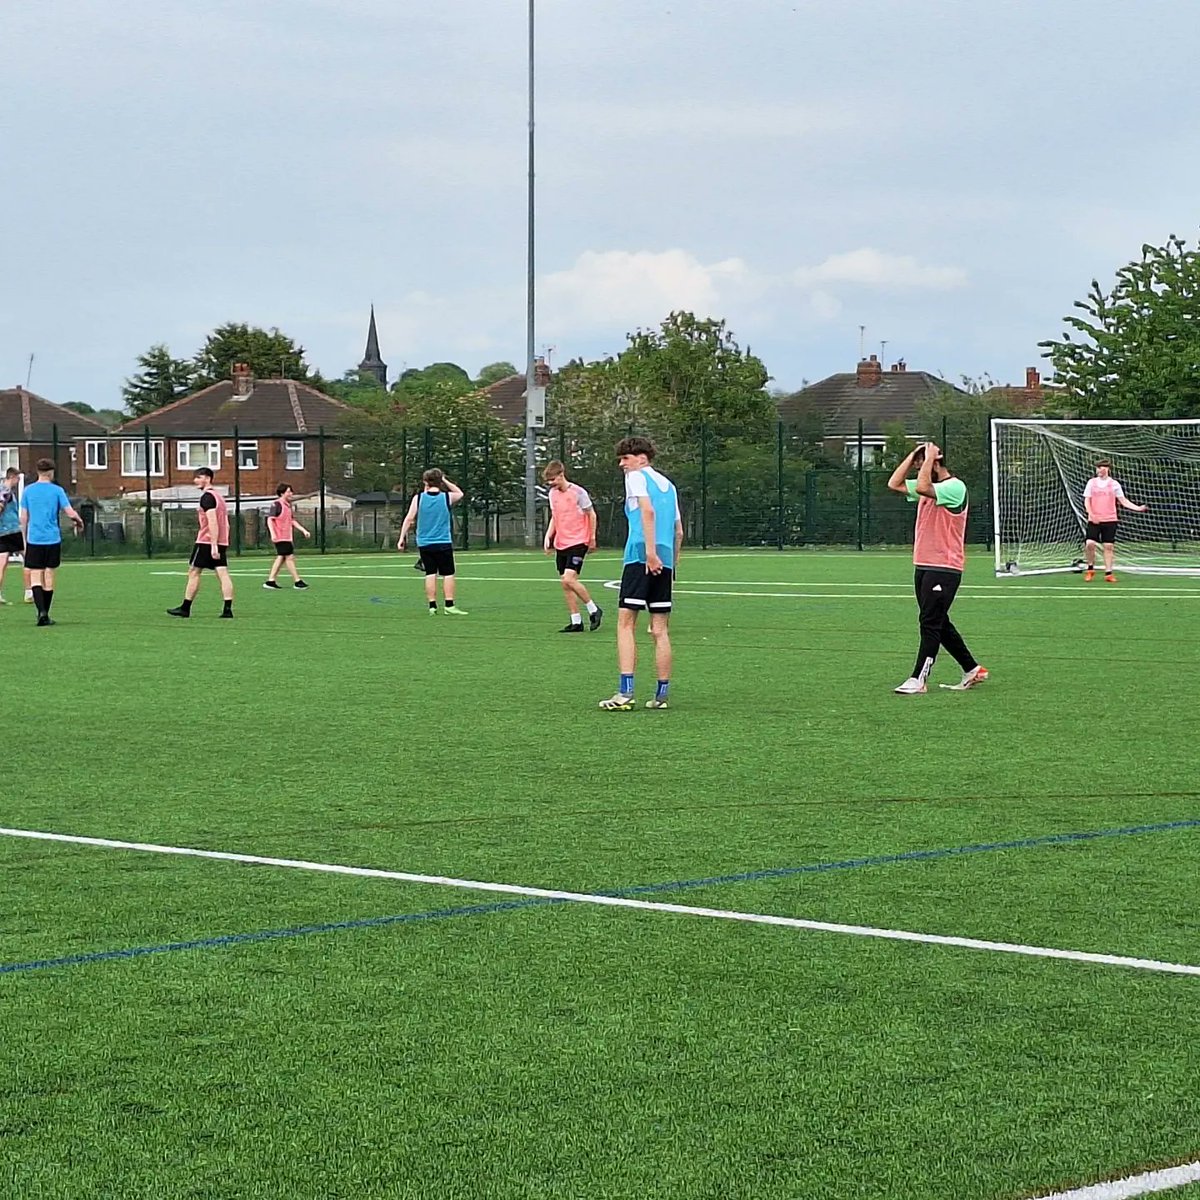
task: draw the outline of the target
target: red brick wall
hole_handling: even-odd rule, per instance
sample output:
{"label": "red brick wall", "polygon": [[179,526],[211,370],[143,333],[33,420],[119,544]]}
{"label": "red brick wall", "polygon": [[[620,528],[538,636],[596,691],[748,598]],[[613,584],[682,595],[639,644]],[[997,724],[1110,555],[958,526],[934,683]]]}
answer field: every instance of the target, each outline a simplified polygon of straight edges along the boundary
{"label": "red brick wall", "polygon": [[[243,467],[240,472],[241,495],[273,495],[277,483],[287,481],[300,496],[319,488],[319,446],[316,438],[306,439],[298,438],[242,438],[241,441],[258,441],[259,467],[255,469]],[[122,441],[141,441],[135,436],[109,437],[107,467],[99,470],[86,468],[86,441],[91,439],[76,439],[76,480],[74,492],[82,496],[103,499],[117,498],[125,494],[144,495],[146,484],[145,473],[135,476],[122,475]],[[191,468],[180,469],[177,465],[176,441],[219,441],[221,446],[221,466],[215,469],[215,483],[233,495],[235,480],[235,444],[232,438],[164,438],[164,473],[150,477],[151,488],[192,487],[194,476]],[[304,466],[302,470],[287,471],[285,442],[291,440],[302,441],[304,446]],[[325,444],[327,487],[332,489],[341,481],[332,461],[335,441],[327,436]],[[68,457],[65,448],[60,456],[65,466]]]}

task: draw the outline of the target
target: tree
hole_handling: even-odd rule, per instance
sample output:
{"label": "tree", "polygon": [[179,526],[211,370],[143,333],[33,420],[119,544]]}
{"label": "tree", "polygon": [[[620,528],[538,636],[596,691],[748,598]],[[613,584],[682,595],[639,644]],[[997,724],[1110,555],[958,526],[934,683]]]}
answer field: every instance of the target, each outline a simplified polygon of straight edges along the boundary
{"label": "tree", "polygon": [[625,383],[639,394],[639,411],[664,435],[671,434],[681,438],[695,438],[703,426],[736,428],[743,435],[766,430],[776,417],[776,407],[766,388],[770,377],[760,359],[738,345],[723,320],[700,318],[689,312],[672,312],[656,330],[640,330],[628,336],[629,346],[617,357]]}
{"label": "tree", "polygon": [[475,389],[467,372],[455,363],[438,362],[421,369],[411,368],[404,371],[399,380],[392,386],[392,391],[398,403],[404,403],[407,399],[424,394],[432,389],[447,385],[460,389],[462,395]]}
{"label": "tree", "polygon": [[1187,249],[1185,241],[1171,234],[1162,248],[1143,244],[1140,258],[1119,269],[1112,289],[1106,293],[1094,278],[1086,298],[1073,306],[1085,315],[1064,317],[1068,329],[1061,338],[1038,343],[1054,366],[1058,408],[1066,415],[1087,418],[1172,418],[1200,416],[1200,251]]}
{"label": "tree", "polygon": [[481,369],[475,381],[475,386],[481,389],[501,380],[521,373],[513,364],[505,361],[499,361],[485,366]]}
{"label": "tree", "polygon": [[122,390],[122,396],[127,412],[134,417],[144,416],[188,394],[195,386],[194,365],[188,361],[173,358],[166,344],[156,344],[136,359],[141,371],[126,380]]}
{"label": "tree", "polygon": [[230,378],[234,363],[246,363],[256,378],[274,378],[285,377],[323,389],[327,382],[305,362],[305,350],[276,327],[266,330],[243,323],[230,322],[218,327],[209,334],[194,359],[194,388],[201,388]]}
{"label": "tree", "polygon": [[85,403],[76,401],[68,401],[59,406],[83,416],[93,416],[96,410],[91,406]]}
{"label": "tree", "polygon": [[354,407],[372,411],[378,411],[391,407],[391,399],[387,391],[374,375],[356,368],[349,368],[337,381],[326,381],[322,390],[328,395]]}

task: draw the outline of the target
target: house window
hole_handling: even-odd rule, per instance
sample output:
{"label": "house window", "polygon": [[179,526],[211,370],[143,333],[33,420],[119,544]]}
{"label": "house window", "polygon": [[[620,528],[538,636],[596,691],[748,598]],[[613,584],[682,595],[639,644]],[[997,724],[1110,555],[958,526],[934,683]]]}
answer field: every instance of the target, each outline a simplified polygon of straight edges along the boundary
{"label": "house window", "polygon": [[285,469],[289,471],[295,471],[304,469],[304,441],[286,441],[285,446]]}
{"label": "house window", "polygon": [[177,445],[177,467],[183,471],[206,467],[216,470],[221,466],[220,441],[179,441]]}
{"label": "house window", "polygon": [[[123,441],[121,445],[122,476],[143,476],[147,473],[146,452],[146,444],[144,440]],[[162,440],[152,440],[150,444],[150,476],[160,476],[164,474],[164,444]]]}
{"label": "house window", "polygon": [[108,442],[102,441],[86,441],[85,446],[85,469],[102,470],[108,467],[107,454]]}
{"label": "house window", "polygon": [[239,441],[237,445],[238,463],[239,468],[256,470],[259,466],[259,447],[258,440],[252,441]]}
{"label": "house window", "polygon": [[352,479],[354,476],[354,464],[353,460],[348,459],[343,462],[343,473],[345,479]]}
{"label": "house window", "polygon": [[859,460],[859,443],[855,441],[846,445],[846,457],[850,466],[855,467],[861,466],[865,468],[873,466],[882,447],[871,444],[862,444],[861,464]]}
{"label": "house window", "polygon": [[10,468],[20,469],[19,458],[19,447],[0,447],[0,471],[6,471]]}

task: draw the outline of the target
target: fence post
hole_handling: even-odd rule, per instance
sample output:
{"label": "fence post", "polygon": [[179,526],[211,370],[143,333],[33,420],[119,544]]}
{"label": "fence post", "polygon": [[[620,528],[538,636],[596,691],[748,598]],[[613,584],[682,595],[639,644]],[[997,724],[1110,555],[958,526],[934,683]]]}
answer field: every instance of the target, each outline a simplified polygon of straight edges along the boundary
{"label": "fence post", "polygon": [[318,429],[319,501],[319,550],[321,554],[326,554],[326,475],[325,434],[323,425]]}
{"label": "fence post", "polygon": [[948,457],[948,449],[947,445],[948,439],[948,415],[943,413],[941,427],[941,438],[939,446],[942,451],[943,455]]}
{"label": "fence post", "polygon": [[152,517],[151,502],[151,492],[152,488],[151,479],[151,445],[150,428],[148,424],[144,429],[145,483],[145,522],[144,535],[146,554],[148,558],[152,557],[152,534],[151,521]]}
{"label": "fence post", "polygon": [[781,552],[784,548],[784,479],[783,474],[784,456],[783,421],[777,421],[776,426],[777,437],[776,442],[777,459],[776,463],[777,479],[777,547]]}
{"label": "fence post", "polygon": [[58,480],[61,485],[61,477],[57,474],[60,472],[59,457],[59,439],[57,422],[52,423],[52,458],[55,464],[55,469]]}
{"label": "fence post", "polygon": [[468,431],[464,428],[462,432],[462,481],[460,485],[465,494],[462,506],[462,547],[464,551],[469,550],[469,523],[470,519],[469,482],[469,440]]}
{"label": "fence post", "polygon": [[490,431],[485,428],[484,432],[483,455],[483,495],[484,539],[485,549],[490,549],[492,544],[491,527],[490,481],[491,477],[490,464]]}
{"label": "fence post", "polygon": [[567,462],[565,426],[560,424],[559,431],[559,458],[565,465]]}
{"label": "fence post", "polygon": [[857,441],[857,457],[856,480],[857,504],[857,548],[860,553],[864,548],[864,425],[863,419],[861,416],[858,420]]}
{"label": "fence post", "polygon": [[239,431],[236,423],[233,428],[234,452],[234,537],[235,555],[240,557],[242,553],[241,505],[240,484],[240,464]]}
{"label": "fence post", "polygon": [[707,423],[702,423],[701,430],[701,464],[700,484],[701,498],[700,529],[701,548],[707,549],[708,545],[708,428]]}
{"label": "fence post", "polygon": [[423,454],[423,470],[427,470],[431,467],[432,449],[432,429],[426,424],[424,431]]}

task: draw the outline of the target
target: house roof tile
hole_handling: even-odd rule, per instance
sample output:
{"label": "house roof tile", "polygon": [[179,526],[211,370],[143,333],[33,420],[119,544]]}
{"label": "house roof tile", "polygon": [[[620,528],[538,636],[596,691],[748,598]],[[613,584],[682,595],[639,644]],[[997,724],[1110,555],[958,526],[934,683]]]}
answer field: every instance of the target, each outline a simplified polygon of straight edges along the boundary
{"label": "house roof tile", "polygon": [[884,426],[899,421],[910,434],[918,434],[916,411],[919,402],[949,390],[960,395],[966,394],[941,378],[922,371],[883,371],[878,382],[870,386],[860,386],[855,372],[835,374],[783,398],[779,403],[780,419],[786,423],[796,422],[803,416],[814,412],[823,416],[825,437],[848,438],[858,435],[858,421],[862,418],[864,436],[880,437],[885,435]]}
{"label": "house roof tile", "polygon": [[34,443],[52,443],[57,425],[57,436],[63,442],[73,438],[101,435],[107,432],[106,427],[99,422],[53,403],[21,387],[0,390],[0,441],[11,444]]}
{"label": "house roof tile", "polygon": [[351,407],[303,383],[280,379],[255,381],[249,395],[236,397],[232,380],[219,382],[144,416],[125,422],[117,431],[122,434],[143,429],[148,426],[153,434],[174,437],[230,435],[235,425],[240,436],[290,436],[315,432],[322,426],[328,430],[338,425]]}

